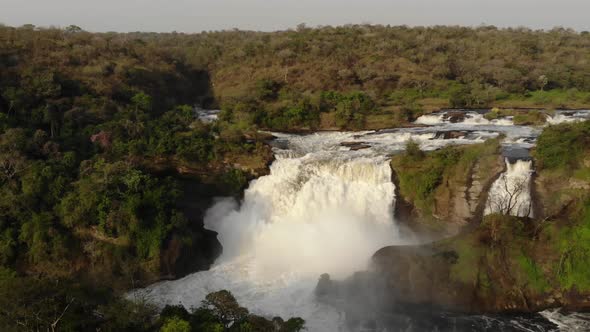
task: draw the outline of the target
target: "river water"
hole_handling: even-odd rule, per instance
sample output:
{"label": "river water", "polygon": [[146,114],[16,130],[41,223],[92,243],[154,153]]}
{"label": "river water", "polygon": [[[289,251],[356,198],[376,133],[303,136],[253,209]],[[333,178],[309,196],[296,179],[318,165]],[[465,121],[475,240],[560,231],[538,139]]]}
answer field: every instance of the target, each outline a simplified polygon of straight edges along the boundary
{"label": "river water", "polygon": [[[218,232],[224,251],[210,270],[196,273],[178,280],[161,282],[128,294],[133,299],[143,299],[159,305],[180,304],[188,308],[198,307],[208,293],[224,289],[231,291],[240,304],[254,313],[269,317],[278,316],[285,318],[295,316],[304,317],[308,331],[348,331],[345,314],[331,306],[316,300],[314,290],[320,273],[328,273],[335,279],[343,278],[366,268],[371,255],[384,246],[416,243],[419,239],[401,231],[394,217],[395,187],[391,180],[390,156],[403,151],[408,140],[417,141],[423,150],[434,150],[450,144],[472,144],[503,135],[503,145],[507,160],[507,171],[501,178],[511,183],[524,181],[526,185],[514,214],[521,215],[530,214],[525,201],[530,200],[529,185],[532,166],[528,152],[542,128],[513,125],[511,118],[488,121],[478,112],[468,112],[462,121],[453,123],[442,113],[424,116],[415,121],[425,127],[359,132],[326,132],[304,135],[273,133],[277,138],[273,142],[276,159],[270,168],[270,174],[252,181],[241,202],[221,197],[207,212],[204,226]],[[540,315],[503,317],[481,316],[448,316],[443,314],[431,317],[433,325],[407,324],[402,329],[416,331],[437,329],[442,330],[548,331],[583,326],[584,315],[566,315],[553,310]],[[550,118],[550,122],[578,121],[590,116],[590,112],[566,113],[559,112]],[[502,199],[502,187],[499,181],[491,190]],[[386,331],[398,331],[395,326]],[[489,212],[495,211],[490,204]]]}

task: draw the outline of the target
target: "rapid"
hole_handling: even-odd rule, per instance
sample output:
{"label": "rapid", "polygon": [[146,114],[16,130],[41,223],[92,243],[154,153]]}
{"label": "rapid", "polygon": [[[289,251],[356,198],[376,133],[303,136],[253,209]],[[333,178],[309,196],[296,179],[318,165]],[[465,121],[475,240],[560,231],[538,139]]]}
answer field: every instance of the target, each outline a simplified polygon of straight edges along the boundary
{"label": "rapid", "polygon": [[[365,270],[373,253],[384,246],[416,243],[418,239],[401,230],[394,217],[395,187],[391,179],[390,156],[403,151],[408,140],[413,139],[425,150],[434,150],[450,144],[475,144],[502,135],[507,161],[507,170],[492,188],[492,196],[504,200],[500,181],[506,180],[514,182],[521,178],[526,182],[513,214],[531,216],[529,182],[533,166],[530,159],[517,157],[514,162],[514,155],[526,155],[540,132],[540,128],[514,125],[510,119],[487,121],[479,112],[469,112],[463,121],[452,123],[442,113],[424,116],[415,121],[424,127],[358,132],[326,132],[303,135],[272,133],[276,138],[272,143],[276,159],[270,168],[270,174],[251,181],[240,203],[231,198],[219,198],[205,216],[205,227],[216,231],[224,251],[210,270],[195,273],[179,280],[162,282],[128,293],[129,298],[146,300],[160,306],[180,304],[188,308],[198,307],[208,293],[224,289],[231,291],[242,306],[259,316],[304,317],[308,331],[346,331],[345,316],[334,308],[315,299],[314,290],[320,274],[328,273],[335,279],[347,277],[356,271]],[[572,120],[567,115],[555,114],[551,122]],[[450,131],[460,133],[450,138],[443,133]],[[496,211],[491,203],[487,212]]]}

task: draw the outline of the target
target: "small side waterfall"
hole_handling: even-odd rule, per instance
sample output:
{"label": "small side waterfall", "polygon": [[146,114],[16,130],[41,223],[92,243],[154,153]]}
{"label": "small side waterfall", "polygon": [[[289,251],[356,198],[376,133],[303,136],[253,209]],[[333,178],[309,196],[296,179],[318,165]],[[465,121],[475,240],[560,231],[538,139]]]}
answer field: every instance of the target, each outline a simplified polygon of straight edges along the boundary
{"label": "small side waterfall", "polygon": [[484,215],[496,213],[515,216],[526,217],[533,217],[533,212],[530,188],[532,169],[532,160],[518,160],[514,163],[510,163],[506,158],[506,171],[495,181],[490,190]]}
{"label": "small side waterfall", "polygon": [[[423,116],[415,122],[424,126],[377,131],[351,132],[327,132],[304,135],[273,133],[276,138],[273,142],[276,159],[268,175],[252,181],[241,204],[232,199],[219,200],[208,212],[204,221],[207,228],[217,231],[224,250],[223,254],[210,270],[195,273],[178,280],[158,283],[128,294],[130,298],[143,299],[160,306],[168,304],[183,305],[187,308],[198,307],[208,293],[224,289],[231,291],[240,303],[254,313],[266,316],[303,317],[310,331],[346,331],[346,318],[335,307],[318,301],[313,293],[319,274],[328,273],[337,280],[365,268],[373,252],[384,246],[415,243],[416,239],[403,238],[393,217],[395,186],[391,181],[390,156],[402,152],[410,139],[419,143],[422,150],[431,151],[450,145],[476,144],[503,135],[503,146],[518,149],[530,149],[541,132],[540,128],[514,125],[511,118],[488,120],[477,112],[467,111],[464,117],[451,121],[443,112]],[[506,160],[506,170],[492,186],[485,214],[500,212],[512,215],[532,217],[531,192],[532,161],[518,160],[515,164]],[[590,113],[578,112],[570,117],[584,118]],[[439,135],[451,131],[462,131],[461,135]]]}

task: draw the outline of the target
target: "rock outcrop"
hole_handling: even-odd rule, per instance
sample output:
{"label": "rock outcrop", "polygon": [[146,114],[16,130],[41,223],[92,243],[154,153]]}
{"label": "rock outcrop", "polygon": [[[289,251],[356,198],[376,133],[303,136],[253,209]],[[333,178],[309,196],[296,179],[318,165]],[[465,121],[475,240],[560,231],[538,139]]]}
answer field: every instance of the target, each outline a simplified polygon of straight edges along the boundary
{"label": "rock outcrop", "polygon": [[[410,216],[409,222],[427,229],[434,223],[428,217],[430,212],[439,225],[464,221],[466,216],[471,216],[469,225],[456,235],[422,245],[385,247],[375,253],[370,273],[376,284],[384,285],[379,293],[389,303],[383,307],[393,311],[409,308],[431,308],[435,310],[468,313],[531,313],[550,308],[561,308],[574,311],[590,311],[590,176],[590,164],[587,125],[580,124],[546,129],[539,139],[536,149],[531,155],[537,168],[530,185],[535,218],[509,216],[498,214],[483,215],[487,191],[504,160],[482,159],[499,157],[473,146],[458,154],[452,149],[411,158],[402,156],[392,161],[402,196],[397,199],[406,205],[403,211]],[[562,138],[562,132],[568,132],[569,138]]]}
{"label": "rock outcrop", "polygon": [[[270,146],[265,144],[259,147],[253,155],[229,155],[218,163],[209,163],[205,165],[188,163],[183,161],[169,158],[163,158],[155,160],[133,160],[156,174],[175,177],[181,185],[184,193],[183,198],[178,202],[178,206],[183,212],[189,223],[191,230],[190,234],[172,234],[164,243],[159,259],[160,276],[151,276],[144,278],[149,282],[159,279],[177,279],[195,272],[209,269],[222,251],[221,245],[217,238],[217,233],[204,228],[203,218],[208,208],[212,205],[214,197],[227,196],[240,196],[250,180],[269,174],[269,167],[274,159],[274,155]],[[232,176],[235,170],[240,171],[240,177],[236,180]]]}
{"label": "rock outcrop", "polygon": [[569,288],[563,277],[563,255],[553,249],[561,228],[566,227],[559,223],[540,230],[535,220],[495,215],[488,217],[475,231],[433,244],[420,246],[387,247],[380,250],[373,257],[375,277],[385,281],[384,291],[395,306],[423,305],[446,310],[471,313],[494,312],[534,312],[554,307],[562,307],[569,310],[590,310],[590,289],[575,285]]}
{"label": "rock outcrop", "polygon": [[[396,220],[419,234],[437,238],[446,237],[456,234],[464,227],[476,220],[481,220],[487,199],[487,194],[492,184],[504,170],[505,164],[497,142],[493,141],[484,144],[465,146],[450,147],[446,150],[427,154],[422,160],[409,160],[404,155],[396,156],[392,159],[393,181],[396,185],[396,204],[395,208]],[[445,162],[444,158],[453,158],[453,162]],[[426,188],[417,193],[416,186]],[[428,176],[423,175],[430,172]]]}

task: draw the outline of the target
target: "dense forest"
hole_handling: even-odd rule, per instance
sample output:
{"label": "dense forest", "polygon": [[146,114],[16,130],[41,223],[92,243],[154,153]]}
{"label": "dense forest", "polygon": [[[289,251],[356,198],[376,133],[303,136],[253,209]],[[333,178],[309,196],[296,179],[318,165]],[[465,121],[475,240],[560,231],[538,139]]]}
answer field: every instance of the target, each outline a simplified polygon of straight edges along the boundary
{"label": "dense forest", "polygon": [[[252,140],[246,141],[242,134],[230,124],[207,125],[195,120],[193,106],[209,95],[210,84],[207,72],[189,65],[186,60],[163,47],[154,47],[140,40],[123,38],[116,41],[75,30],[40,30],[24,28],[0,28],[0,263],[2,267],[0,326],[29,330],[47,329],[65,311],[60,323],[62,329],[85,330],[118,320],[93,315],[99,306],[130,306],[128,310],[137,311],[136,305],[117,302],[115,294],[162,278],[175,277],[209,266],[220,250],[215,234],[203,229],[200,215],[212,196],[238,194],[252,174],[234,165],[242,155],[254,163],[264,161],[269,149]],[[129,324],[147,324],[144,318],[102,329],[122,330]],[[130,315],[122,307],[111,311],[115,315]]]}
{"label": "dense forest", "polygon": [[275,129],[310,128],[370,128],[400,125],[424,112],[446,107],[563,108],[580,108],[590,106],[590,34],[558,28],[548,31],[535,31],[523,28],[513,29],[500,29],[490,26],[477,28],[451,27],[410,28],[406,27],[358,26],[307,28],[302,25],[295,30],[272,33],[234,31],[204,33],[196,35],[167,35],[167,46],[184,52],[191,62],[210,71],[215,100],[237,120]]}
{"label": "dense forest", "polygon": [[[445,27],[422,28],[366,26],[308,28],[302,25],[293,30],[271,33],[240,31],[204,32],[199,34],[119,33],[89,33],[74,25],[63,29],[26,26],[17,28],[0,26],[0,324],[19,330],[92,330],[154,330],[169,324],[182,324],[186,330],[215,331],[225,328],[211,309],[204,309],[215,324],[202,328],[203,312],[189,313],[173,307],[170,323],[164,314],[156,321],[149,306],[120,300],[121,292],[164,278],[174,278],[208,267],[221,250],[214,234],[202,228],[203,212],[215,195],[240,195],[248,180],[262,173],[273,157],[259,129],[298,131],[322,129],[355,129],[403,126],[420,114],[447,107],[564,108],[590,107],[590,34],[561,29],[545,30]],[[221,108],[220,121],[210,124],[196,120],[193,106]],[[301,322],[293,322],[284,329],[298,330]],[[254,319],[240,310],[242,322]]]}

